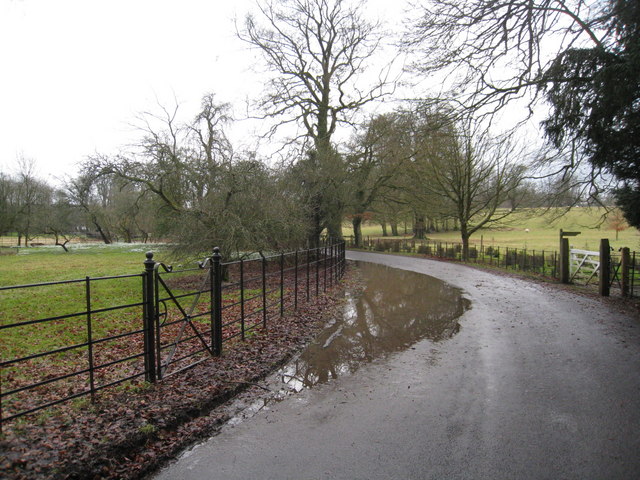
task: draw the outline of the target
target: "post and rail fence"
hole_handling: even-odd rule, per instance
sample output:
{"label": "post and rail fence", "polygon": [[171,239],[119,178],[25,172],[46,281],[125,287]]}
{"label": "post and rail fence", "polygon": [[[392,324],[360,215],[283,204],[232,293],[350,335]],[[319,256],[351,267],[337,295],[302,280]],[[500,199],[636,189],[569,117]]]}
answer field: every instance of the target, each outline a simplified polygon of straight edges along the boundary
{"label": "post and rail fence", "polygon": [[[622,296],[640,296],[640,267],[636,260],[636,252],[632,252],[627,248],[623,248],[618,252],[612,252],[607,243],[599,252],[588,252],[580,250],[570,249],[567,236],[576,236],[579,232],[561,232],[560,251],[524,249],[470,243],[467,263],[478,264],[519,272],[532,273],[556,279],[564,283],[578,283],[586,285],[596,278],[601,285],[600,293],[607,296],[610,288],[619,288]],[[462,243],[439,241],[427,238],[423,239],[406,238],[394,239],[364,237],[359,248],[370,251],[415,254],[420,254],[445,260],[464,261]],[[605,274],[599,271],[602,257],[609,263]],[[347,248],[356,248],[355,240],[353,236],[346,238]]]}
{"label": "post and rail fence", "polygon": [[[94,401],[97,393],[110,387],[134,388],[142,380],[153,383],[223,353],[224,343],[245,340],[261,328],[336,284],[345,272],[345,243],[341,241],[325,241],[322,247],[224,263],[218,248],[195,268],[179,270],[155,260],[152,252],[147,253],[142,274],[136,274],[0,287],[0,294],[6,302],[39,302],[38,309],[43,315],[37,318],[0,318],[0,333],[3,348],[0,360],[0,427],[10,421],[68,401],[88,399]],[[52,312],[49,308],[52,296],[64,298],[63,311]],[[106,294],[115,289],[122,295],[116,300]]]}

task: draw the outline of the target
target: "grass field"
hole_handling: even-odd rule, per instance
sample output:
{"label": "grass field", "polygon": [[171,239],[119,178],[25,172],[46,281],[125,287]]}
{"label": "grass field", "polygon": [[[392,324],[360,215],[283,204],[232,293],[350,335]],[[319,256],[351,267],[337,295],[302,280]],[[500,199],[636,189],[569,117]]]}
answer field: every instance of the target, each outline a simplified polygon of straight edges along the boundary
{"label": "grass field", "polygon": [[[82,396],[109,386],[119,382],[139,381],[144,378],[143,278],[145,251],[154,251],[156,260],[169,260],[169,253],[160,245],[75,245],[68,254],[58,247],[32,247],[12,250],[16,254],[0,256],[0,332],[2,412],[10,418],[74,396]],[[211,330],[210,295],[193,293],[204,287],[209,277],[208,271],[199,269],[194,265],[177,266],[177,271],[163,273],[162,278],[168,287],[160,287],[158,305],[160,328],[157,341],[164,347],[160,354],[164,362],[172,357],[172,346],[181,338],[180,351],[174,362],[197,360],[194,355],[205,355],[200,339],[204,342]],[[263,324],[263,295],[261,263],[244,264],[244,311],[238,302],[241,297],[230,282],[222,297],[225,312],[223,338],[231,344],[246,327],[250,335],[254,326]],[[271,316],[277,315],[281,295],[289,296],[289,303],[294,304],[290,287],[285,287],[274,268],[269,269],[265,294]],[[185,315],[190,319],[188,326],[183,320]],[[279,308],[287,308],[285,299]],[[270,265],[279,266],[275,260]]]}
{"label": "grass field", "polygon": [[[20,249],[17,255],[0,255],[0,287],[82,279],[88,276],[92,278],[137,274],[144,270],[145,251],[160,250],[161,246],[153,245],[75,245],[68,254],[59,247],[34,247]],[[70,314],[86,310],[86,282],[79,282],[13,290],[0,291],[0,325]],[[49,323],[46,328],[41,323],[3,331],[0,342],[5,354],[20,355],[34,353],[35,348],[41,351],[49,350],[73,343],[86,342],[86,321],[82,316]],[[131,278],[91,281],[91,307],[95,310],[139,302],[141,297],[141,278]],[[94,326],[96,336],[103,336],[117,328],[121,322],[127,324],[132,320],[139,321],[139,307],[102,314]]]}
{"label": "grass field", "polygon": [[[523,211],[513,214],[505,224],[499,228],[478,230],[471,238],[471,243],[497,246],[504,247],[525,248],[531,250],[559,250],[559,229],[566,231],[578,231],[582,233],[569,239],[570,245],[574,248],[589,250],[599,250],[600,239],[608,238],[612,247],[616,250],[621,247],[628,247],[632,250],[640,251],[640,233],[637,229],[629,228],[619,232],[619,238],[616,242],[616,232],[610,226],[606,220],[602,221],[603,209],[593,208],[577,208],[558,218],[556,212],[541,213],[532,211]],[[426,235],[431,239],[449,242],[460,242],[460,233],[455,231],[440,233],[431,233]],[[363,226],[363,236],[378,237],[382,235],[382,229],[379,224],[368,223]],[[343,226],[343,235],[348,236],[353,234],[350,223],[346,222]],[[399,233],[403,233],[404,229],[402,223],[399,227]],[[408,235],[411,235],[411,226],[408,224]]]}
{"label": "grass field", "polygon": [[[59,247],[33,247],[20,249],[17,254],[0,256],[0,287],[32,285],[26,288],[0,290],[0,327],[0,349],[3,361],[11,362],[2,367],[2,391],[14,391],[2,400],[3,413],[10,415],[71,395],[87,393],[91,360],[96,368],[94,375],[96,385],[106,385],[112,382],[139,376],[142,369],[143,334],[142,279],[146,251],[155,251],[157,259],[163,260],[165,255],[160,245],[74,245],[68,254]],[[46,284],[63,281],[67,283]]]}
{"label": "grass field", "polygon": [[[0,255],[0,286],[36,283],[82,278],[86,276],[95,277],[139,273],[144,270],[145,252],[150,250],[155,252],[162,251],[162,245],[136,244],[122,244],[108,245],[91,243],[72,245],[68,254],[61,247],[51,246],[20,248],[15,255]],[[157,258],[162,253],[156,253]],[[12,247],[11,251],[16,252]]]}

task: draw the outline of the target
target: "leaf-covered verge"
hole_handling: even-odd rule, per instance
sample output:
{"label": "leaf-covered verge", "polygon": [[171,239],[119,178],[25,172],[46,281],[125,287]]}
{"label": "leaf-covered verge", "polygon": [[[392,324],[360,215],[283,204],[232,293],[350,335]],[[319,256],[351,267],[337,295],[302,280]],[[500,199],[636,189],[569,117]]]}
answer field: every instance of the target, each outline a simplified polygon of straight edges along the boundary
{"label": "leaf-covered verge", "polygon": [[0,443],[0,477],[8,479],[137,479],[149,474],[190,444],[215,433],[231,414],[222,406],[238,393],[251,389],[260,390],[255,384],[283,364],[312,340],[332,316],[340,314],[345,289],[355,289],[359,282],[357,274],[351,268],[338,286],[302,305],[297,311],[271,323],[266,330],[259,330],[246,341],[229,345],[222,356],[170,377],[155,385],[124,386],[113,391],[109,396],[100,395],[94,405],[85,400],[65,404],[59,408],[32,416],[4,427]]}

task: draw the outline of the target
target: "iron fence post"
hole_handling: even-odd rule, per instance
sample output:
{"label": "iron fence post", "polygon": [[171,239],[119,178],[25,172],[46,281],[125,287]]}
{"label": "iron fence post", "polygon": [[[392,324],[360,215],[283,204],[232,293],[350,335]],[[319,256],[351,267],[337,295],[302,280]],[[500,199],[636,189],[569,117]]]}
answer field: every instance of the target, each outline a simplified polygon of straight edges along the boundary
{"label": "iron fence post", "polygon": [[343,276],[346,269],[346,247],[343,243],[342,247],[341,256],[341,265],[342,263],[341,270],[341,277]]}
{"label": "iron fence post", "polygon": [[87,324],[87,336],[89,375],[89,382],[91,402],[95,404],[95,380],[94,369],[93,346],[92,321],[91,294],[91,281],[89,276],[85,276],[85,281]]}
{"label": "iron fence post", "polygon": [[212,262],[214,286],[213,285],[214,309],[214,321],[212,334],[213,352],[215,356],[220,356],[222,353],[222,285],[221,256],[219,247],[215,247],[213,251]]}
{"label": "iron fence post", "polygon": [[240,259],[240,297],[241,319],[241,339],[245,341],[245,312],[244,289],[244,263],[243,259]]}
{"label": "iron fence post", "polygon": [[297,310],[298,306],[298,255],[298,251],[296,248],[295,254],[295,258],[294,263],[295,261],[294,276],[294,309]]}
{"label": "iron fence post", "polygon": [[144,264],[145,268],[143,286],[143,298],[144,302],[143,313],[144,349],[145,380],[152,383],[156,382],[157,376],[156,368],[155,333],[155,290],[154,286],[155,262],[153,259],[153,252],[147,252]]}
{"label": "iron fence post", "polygon": [[281,253],[280,258],[280,317],[284,316],[284,253]]}
{"label": "iron fence post", "polygon": [[332,248],[332,284],[337,282],[338,275],[337,274],[338,265],[339,243],[335,243]]}
{"label": "iron fence post", "polygon": [[306,301],[308,302],[310,299],[310,249],[307,249],[306,256]]}
{"label": "iron fence post", "polygon": [[319,294],[319,289],[320,279],[319,275],[320,263],[320,257],[321,251],[320,247],[319,247],[315,249],[315,256],[316,270],[315,274],[316,277],[315,294],[317,297]]}
{"label": "iron fence post", "polygon": [[209,267],[208,271],[209,277],[209,295],[210,307],[209,316],[210,326],[209,324],[210,332],[210,351],[213,351],[214,346],[215,316],[216,306],[215,291],[215,271],[213,261],[213,253],[212,256],[204,261],[206,266],[208,260]]}
{"label": "iron fence post", "polygon": [[326,243],[325,243],[323,255],[323,275],[324,283],[323,292],[326,292],[327,288],[327,261],[328,247]]}
{"label": "iron fence post", "polygon": [[263,328],[267,328],[267,315],[268,317],[267,308],[267,292],[266,269],[266,263],[267,261],[265,256],[260,252],[262,259],[262,289],[263,311]]}

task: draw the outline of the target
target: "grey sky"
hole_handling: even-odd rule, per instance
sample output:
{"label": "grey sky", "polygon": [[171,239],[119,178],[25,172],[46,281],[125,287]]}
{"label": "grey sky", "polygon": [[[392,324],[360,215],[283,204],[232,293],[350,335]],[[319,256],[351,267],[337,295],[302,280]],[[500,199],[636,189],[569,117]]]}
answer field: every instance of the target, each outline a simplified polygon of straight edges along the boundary
{"label": "grey sky", "polygon": [[193,115],[203,94],[213,90],[220,101],[239,102],[255,88],[256,80],[249,72],[251,54],[235,36],[233,18],[236,12],[241,19],[249,1],[232,2],[197,0],[166,1],[162,0],[0,0],[0,61],[3,73],[0,79],[0,167],[4,171],[13,167],[17,154],[36,159],[42,174],[74,173],[73,165],[95,150],[109,152],[132,138],[131,123],[138,112],[153,109],[156,101],[172,103],[175,95],[184,112]]}
{"label": "grey sky", "polygon": [[[247,98],[255,97],[261,90],[261,78],[251,69],[257,62],[256,54],[235,37],[234,17],[240,18],[256,4],[250,0],[43,0],[0,0],[0,63],[3,73],[0,79],[0,170],[12,172],[19,154],[36,160],[41,177],[50,179],[76,173],[75,164],[93,152],[112,153],[135,137],[131,125],[137,113],[154,109],[158,101],[166,105],[172,104],[175,96],[186,119],[195,115],[203,93],[214,92],[218,101],[230,102],[240,112]],[[366,2],[367,14],[397,19],[402,18],[404,1],[370,0]]]}

